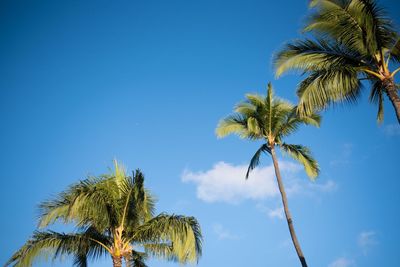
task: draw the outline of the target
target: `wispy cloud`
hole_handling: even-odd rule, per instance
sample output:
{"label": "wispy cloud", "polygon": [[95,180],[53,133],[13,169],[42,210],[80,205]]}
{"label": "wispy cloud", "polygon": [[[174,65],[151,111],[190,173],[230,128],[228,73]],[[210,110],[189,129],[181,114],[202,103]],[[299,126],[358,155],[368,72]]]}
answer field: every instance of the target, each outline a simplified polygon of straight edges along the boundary
{"label": "wispy cloud", "polygon": [[272,209],[264,205],[265,204],[258,203],[256,206],[257,209],[261,212],[267,215],[269,218],[274,219],[284,219],[284,210],[282,206]]}
{"label": "wispy cloud", "polygon": [[238,240],[239,238],[239,236],[235,234],[232,233],[221,224],[219,223],[217,223],[213,225],[213,230],[219,240]]}
{"label": "wispy cloud", "polygon": [[360,247],[364,255],[367,255],[370,250],[373,246],[377,245],[378,243],[376,236],[376,233],[373,231],[364,231],[360,233],[357,239],[358,246]]}
{"label": "wispy cloud", "polygon": [[340,152],[338,156],[332,160],[330,161],[330,165],[334,167],[335,166],[341,165],[345,165],[350,163],[350,158],[353,152],[353,148],[354,148],[353,144],[349,143],[345,143],[347,144],[343,144]]}
{"label": "wispy cloud", "polygon": [[336,191],[338,187],[337,183],[336,183],[332,180],[327,180],[323,182],[319,180],[315,182],[311,182],[305,179],[300,179],[294,178],[296,179],[290,179],[287,184],[287,190],[286,190],[289,196],[298,195],[306,195],[310,196],[314,195],[318,193],[328,193]]}
{"label": "wispy cloud", "polygon": [[354,260],[342,257],[337,259],[328,265],[328,267],[348,267],[355,266],[355,264]]}
{"label": "wispy cloud", "polygon": [[313,189],[314,191],[323,192],[332,192],[337,190],[338,186],[333,180],[328,180],[324,183],[313,183],[309,184],[310,189]]}
{"label": "wispy cloud", "polygon": [[400,126],[397,124],[387,124],[389,125],[385,125],[383,129],[384,134],[388,136],[396,136],[400,135]]}
{"label": "wispy cloud", "polygon": [[268,216],[271,218],[277,218],[282,220],[283,218],[284,220],[284,211],[283,207],[281,207],[274,209],[270,209],[268,212]]}
{"label": "wispy cloud", "polygon": [[[378,244],[375,231],[363,231],[358,235],[357,240],[357,244],[358,246],[361,250],[365,257],[367,254],[370,250],[374,246]],[[347,267],[356,266],[356,264],[355,260],[343,257],[340,257],[328,265],[328,267]]]}

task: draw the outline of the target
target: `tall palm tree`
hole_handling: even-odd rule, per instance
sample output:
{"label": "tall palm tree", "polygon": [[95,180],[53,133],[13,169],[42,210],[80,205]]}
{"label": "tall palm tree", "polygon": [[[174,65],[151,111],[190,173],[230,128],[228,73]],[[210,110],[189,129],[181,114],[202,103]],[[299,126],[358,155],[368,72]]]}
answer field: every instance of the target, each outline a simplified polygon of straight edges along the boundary
{"label": "tall palm tree", "polygon": [[66,255],[74,255],[74,266],[86,267],[88,258],[95,259],[103,255],[109,254],[115,267],[122,266],[122,259],[126,261],[126,266],[141,267],[146,266],[144,262],[147,256],[153,256],[182,263],[197,261],[201,253],[201,233],[199,224],[195,218],[175,215],[160,214],[154,217],[155,199],[144,185],[144,176],[140,170],[136,170],[132,176],[127,176],[123,168],[115,161],[115,173],[94,177],[90,177],[71,186],[53,199],[40,204],[40,213],[39,228],[44,228],[56,222],[72,223],[79,229],[74,233],[67,234],[46,230],[36,231],[33,235],[11,258],[5,265],[22,266],[30,266],[40,256],[45,259],[52,255],[54,259]]}
{"label": "tall palm tree", "polygon": [[288,144],[283,142],[284,138],[297,130],[301,124],[310,124],[318,127],[320,123],[320,116],[316,114],[300,117],[296,111],[296,107],[289,103],[280,99],[274,97],[273,92],[272,85],[268,84],[267,96],[254,95],[250,94],[246,95],[247,100],[238,104],[235,109],[235,113],[220,121],[216,131],[217,137],[224,137],[230,134],[236,134],[241,138],[253,140],[262,140],[263,144],[256,152],[250,162],[246,175],[246,180],[249,176],[249,173],[259,164],[261,153],[271,155],[275,171],[278,186],[282,199],[285,214],[291,237],[298,256],[303,267],[307,266],[305,257],[302,251],[294,229],[292,216],[290,212],[275,150],[277,146],[304,166],[307,174],[313,179],[318,175],[319,171],[318,163],[312,157],[308,148],[301,145]]}
{"label": "tall palm tree", "polygon": [[301,83],[296,91],[299,97],[299,113],[308,113],[316,109],[323,109],[335,102],[353,102],[359,98],[362,90],[362,80],[367,80],[371,83],[370,101],[378,104],[378,111],[377,120],[382,123],[383,118],[383,108],[384,94],[388,97],[394,107],[399,124],[400,122],[400,99],[397,86],[394,79],[400,68],[395,68],[400,61],[400,41],[399,34],[395,31],[392,21],[386,15],[383,9],[376,4],[374,0],[311,0],[311,7],[314,12],[309,16],[307,25],[304,30],[313,34],[310,38],[294,41],[286,45],[275,57],[276,75],[278,76],[290,70],[300,70],[308,75]]}

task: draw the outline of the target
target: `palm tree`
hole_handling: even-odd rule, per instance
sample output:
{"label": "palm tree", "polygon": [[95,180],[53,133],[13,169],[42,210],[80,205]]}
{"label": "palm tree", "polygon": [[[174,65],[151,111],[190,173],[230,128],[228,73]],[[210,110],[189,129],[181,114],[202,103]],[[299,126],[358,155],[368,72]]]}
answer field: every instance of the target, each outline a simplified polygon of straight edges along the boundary
{"label": "palm tree", "polygon": [[289,103],[274,97],[273,92],[272,85],[268,84],[267,96],[254,95],[250,94],[246,95],[247,100],[238,104],[235,109],[235,113],[220,121],[216,131],[217,137],[224,137],[230,134],[236,134],[241,138],[253,140],[262,140],[263,144],[256,152],[250,162],[246,175],[246,180],[249,176],[249,173],[259,164],[261,153],[269,154],[272,158],[278,185],[281,196],[285,214],[291,237],[298,256],[303,267],[307,266],[305,258],[299,243],[294,229],[292,216],[289,210],[287,198],[281,176],[275,150],[276,147],[280,148],[304,166],[307,174],[313,179],[318,175],[319,171],[318,163],[312,157],[308,148],[301,145],[288,144],[283,142],[283,138],[296,131],[301,124],[310,124],[318,127],[320,123],[320,116],[316,114],[300,117],[296,111],[296,107]]}
{"label": "palm tree", "polygon": [[400,124],[400,100],[397,86],[394,79],[400,68],[394,69],[393,66],[400,62],[400,40],[399,35],[395,30],[392,22],[381,8],[372,0],[311,0],[311,6],[314,11],[309,17],[307,25],[304,30],[313,34],[310,38],[294,41],[286,45],[275,57],[276,74],[278,77],[289,70],[300,70],[308,75],[299,85],[297,92],[299,99],[299,112],[303,114],[309,113],[316,109],[323,109],[335,102],[355,102],[360,96],[362,89],[362,80],[367,80],[371,83],[370,101],[378,104],[378,112],[377,119],[379,123],[383,121],[383,108],[384,94],[388,97],[394,108]]}
{"label": "palm tree", "polygon": [[88,258],[95,259],[103,255],[109,254],[115,267],[122,266],[122,259],[126,261],[126,266],[141,267],[146,266],[144,260],[149,256],[153,256],[182,263],[197,261],[201,253],[201,233],[199,224],[195,218],[175,215],[160,214],[154,217],[155,201],[149,190],[144,187],[144,176],[140,170],[136,170],[132,176],[127,176],[123,168],[115,161],[115,173],[94,177],[90,177],[73,185],[53,199],[40,204],[40,213],[39,228],[44,228],[56,222],[73,223],[78,228],[76,232],[68,234],[45,230],[36,231],[33,235],[11,258],[5,265],[22,266],[30,266],[40,256],[57,258],[66,255],[74,255],[74,266],[87,266]]}

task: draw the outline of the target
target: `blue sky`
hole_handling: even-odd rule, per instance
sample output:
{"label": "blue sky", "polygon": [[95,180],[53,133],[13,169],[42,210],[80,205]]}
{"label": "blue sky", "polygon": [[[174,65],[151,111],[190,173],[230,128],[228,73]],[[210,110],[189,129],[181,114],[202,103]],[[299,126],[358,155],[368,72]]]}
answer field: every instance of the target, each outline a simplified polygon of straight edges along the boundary
{"label": "blue sky", "polygon": [[[128,169],[140,168],[146,174],[146,184],[159,198],[158,211],[196,216],[201,224],[204,236],[204,254],[199,263],[199,267],[228,266],[298,266],[285,221],[281,219],[280,200],[276,192],[270,160],[264,156],[260,169],[246,183],[241,179],[243,170],[259,144],[240,140],[234,136],[219,140],[215,137],[214,130],[219,120],[231,112],[233,106],[249,92],[265,93],[267,81],[272,81],[278,95],[295,102],[294,90],[301,77],[289,74],[275,81],[271,61],[272,55],[284,42],[297,37],[307,10],[307,1],[116,1],[7,1],[0,2],[0,130],[1,193],[2,229],[0,262],[5,262],[13,252],[26,241],[36,226],[37,204],[87,175],[107,172],[114,157],[123,162]],[[309,265],[326,267],[377,266],[396,266],[400,260],[397,227],[400,223],[399,204],[398,153],[400,133],[391,105],[385,101],[386,120],[380,127],[375,123],[376,107],[368,104],[366,93],[356,106],[335,108],[324,113],[322,128],[303,128],[287,141],[308,145],[321,165],[322,173],[315,183],[309,182],[301,168],[286,158],[281,158],[285,184],[289,192],[289,202],[298,236]],[[381,0],[399,26],[400,2]],[[178,266],[178,264],[151,260],[150,266]],[[109,266],[110,262],[106,259],[91,266]],[[54,262],[54,266],[71,266],[67,258],[64,263]],[[56,225],[57,230],[71,230]],[[41,262],[36,266],[51,266]]]}

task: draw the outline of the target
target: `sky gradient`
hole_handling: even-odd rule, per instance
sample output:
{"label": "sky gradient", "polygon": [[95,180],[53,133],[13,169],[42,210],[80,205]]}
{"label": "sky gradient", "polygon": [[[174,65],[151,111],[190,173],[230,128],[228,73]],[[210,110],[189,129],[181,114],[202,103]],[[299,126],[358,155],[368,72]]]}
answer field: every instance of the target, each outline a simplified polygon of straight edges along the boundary
{"label": "sky gradient", "polygon": [[[0,2],[0,140],[2,233],[0,259],[1,265],[29,238],[37,223],[37,204],[90,174],[97,175],[107,172],[115,157],[129,170],[140,168],[146,176],[145,183],[159,199],[157,211],[196,216],[201,224],[204,237],[203,257],[199,261],[198,267],[280,266],[284,267],[299,266],[281,210],[270,159],[263,156],[259,169],[245,183],[243,171],[259,144],[241,140],[234,136],[218,140],[214,134],[217,123],[249,92],[265,94],[267,82],[271,81],[277,95],[296,103],[295,88],[301,77],[292,73],[276,80],[273,73],[272,56],[286,41],[299,37],[307,10],[307,1],[104,1],[4,1]],[[368,103],[368,85],[362,98],[356,106],[338,106],[323,113],[322,128],[303,127],[287,141],[309,146],[321,167],[321,175],[315,183],[308,181],[303,169],[287,158],[280,157],[296,231],[309,266],[336,267],[353,267],[397,266],[400,261],[398,224],[400,226],[398,156],[400,132],[391,104],[385,101],[385,122],[380,126],[375,122],[377,107]],[[400,1],[382,0],[390,15],[400,26]],[[175,263],[150,260],[149,267],[179,266]],[[111,266],[108,258],[90,266]],[[54,266],[71,266],[68,258],[62,263],[55,261]],[[57,225],[53,229],[67,232],[73,229]],[[41,262],[36,266],[52,266]]]}

